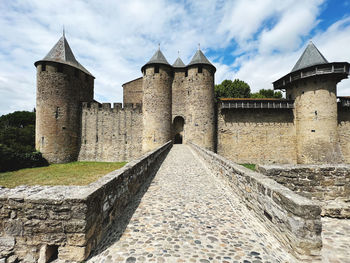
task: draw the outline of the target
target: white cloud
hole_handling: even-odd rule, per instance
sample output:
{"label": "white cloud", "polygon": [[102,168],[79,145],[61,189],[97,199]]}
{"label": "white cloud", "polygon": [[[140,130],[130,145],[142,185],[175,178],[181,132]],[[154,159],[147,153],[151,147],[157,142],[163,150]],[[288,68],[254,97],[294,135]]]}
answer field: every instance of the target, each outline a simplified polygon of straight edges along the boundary
{"label": "white cloud", "polygon": [[[319,0],[304,1],[300,0],[247,0],[225,1],[221,0],[181,1],[160,0],[150,1],[137,0],[123,1],[100,1],[68,0],[53,1],[31,0],[0,1],[0,40],[0,93],[1,99],[0,114],[24,109],[31,110],[35,105],[35,69],[32,63],[44,57],[60,37],[62,25],[65,25],[67,38],[76,57],[96,78],[95,85],[95,98],[102,101],[115,102],[122,100],[122,83],[141,76],[140,67],[147,62],[156,50],[159,42],[163,52],[170,63],[174,63],[179,49],[183,62],[188,63],[194,54],[199,42],[202,49],[214,63],[217,68],[216,81],[218,83],[227,78],[240,78],[248,82],[254,91],[261,88],[271,88],[271,82],[290,71],[302,51],[301,45],[318,23],[319,9],[323,1]],[[324,32],[319,30],[314,38],[315,43],[328,59],[350,61],[349,52],[345,47],[349,40],[349,21],[345,19],[337,22]],[[223,57],[223,49],[236,55],[235,60],[227,62]],[[236,44],[235,48],[231,48],[232,43]]]}

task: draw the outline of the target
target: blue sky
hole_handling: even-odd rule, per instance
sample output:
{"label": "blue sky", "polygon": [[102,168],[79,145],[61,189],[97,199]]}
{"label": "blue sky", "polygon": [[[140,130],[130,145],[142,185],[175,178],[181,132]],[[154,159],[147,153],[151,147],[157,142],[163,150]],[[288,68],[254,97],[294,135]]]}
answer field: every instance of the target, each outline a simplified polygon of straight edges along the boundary
{"label": "blue sky", "polygon": [[[140,68],[151,58],[160,43],[161,49],[169,62],[173,64],[179,52],[185,64],[190,61],[200,43],[201,49],[217,68],[216,84],[223,80],[239,78],[247,82],[254,92],[262,88],[272,88],[271,83],[289,72],[311,39],[318,48],[329,61],[350,61],[350,0],[345,1],[335,0],[235,0],[231,1],[215,0],[188,1],[144,0],[115,1],[57,0],[14,0],[10,1],[0,0],[0,115],[19,110],[32,110],[35,106],[35,86],[36,80],[34,62],[44,57],[61,36],[65,24],[67,39],[78,61],[95,76],[95,99],[101,102],[122,102],[122,84],[133,79],[141,76]],[[350,80],[343,80],[338,86],[338,95],[350,95]]]}

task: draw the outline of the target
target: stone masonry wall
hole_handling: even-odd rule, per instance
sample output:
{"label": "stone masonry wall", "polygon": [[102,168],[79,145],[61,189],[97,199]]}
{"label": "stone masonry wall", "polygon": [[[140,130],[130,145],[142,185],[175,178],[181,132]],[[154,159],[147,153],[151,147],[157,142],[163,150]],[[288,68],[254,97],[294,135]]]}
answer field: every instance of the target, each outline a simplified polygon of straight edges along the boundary
{"label": "stone masonry wall", "polygon": [[293,122],[293,112],[289,110],[250,109],[218,109],[218,146],[217,150],[218,154],[237,163],[260,163],[264,164],[269,163],[281,163],[296,164],[296,143],[295,126]]}
{"label": "stone masonry wall", "polygon": [[318,262],[320,259],[320,253],[322,245],[321,232],[321,209],[315,202],[294,193],[290,190],[261,174],[252,171],[242,166],[236,164],[216,154],[191,143],[192,148],[196,151],[210,170],[219,177],[224,179],[233,190],[233,194],[237,194],[240,199],[252,210],[261,221],[290,252],[303,262]]}
{"label": "stone masonry wall", "polygon": [[81,146],[78,161],[129,161],[142,155],[141,149],[143,125],[142,122],[142,112],[141,105],[137,104],[125,104],[124,108],[122,108],[120,103],[115,103],[113,109],[109,103],[105,103],[101,104],[97,103],[83,103],[82,110],[82,125]]}
{"label": "stone masonry wall", "polygon": [[141,77],[123,84],[122,86],[123,88],[123,103],[126,104],[131,103],[138,104],[142,104],[143,90],[142,86],[143,82],[143,78]]}
{"label": "stone masonry wall", "polygon": [[40,263],[47,262],[49,255],[58,253],[58,259],[68,262],[84,261],[105,235],[114,220],[118,220],[123,215],[125,207],[130,203],[143,184],[154,175],[156,171],[170,149],[172,144],[170,142],[143,156],[129,163],[122,168],[108,174],[97,181],[86,186],[36,186],[32,187],[20,186],[13,189],[0,188],[0,262],[9,259],[13,262]]}
{"label": "stone masonry wall", "polygon": [[338,107],[338,130],[339,142],[342,153],[345,163],[346,163],[350,164],[350,108],[341,107],[340,110]]}
{"label": "stone masonry wall", "polygon": [[[279,183],[287,187],[298,194],[314,200],[321,201],[322,211],[322,215],[343,218],[350,218],[350,165],[341,164],[337,165],[258,165],[257,170],[267,176]],[[336,202],[330,202],[334,200]]]}
{"label": "stone masonry wall", "polygon": [[[53,62],[41,62],[37,66],[37,87],[36,110],[36,149],[42,152],[44,157],[51,163],[58,163],[76,161],[78,156],[79,150],[81,125],[81,102],[89,102],[93,100],[94,81],[93,77],[71,66]],[[43,68],[43,64],[47,65]]]}

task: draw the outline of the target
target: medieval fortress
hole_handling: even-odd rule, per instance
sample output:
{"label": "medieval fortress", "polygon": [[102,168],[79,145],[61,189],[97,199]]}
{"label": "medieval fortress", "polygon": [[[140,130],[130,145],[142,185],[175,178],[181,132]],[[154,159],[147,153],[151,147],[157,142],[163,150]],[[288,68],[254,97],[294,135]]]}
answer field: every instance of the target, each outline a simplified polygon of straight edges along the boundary
{"label": "medieval fortress", "polygon": [[273,83],[274,89],[286,90],[286,99],[222,99],[215,103],[214,96],[214,77],[216,69],[200,50],[196,52],[189,64],[185,65],[179,57],[171,66],[159,49],[141,69],[142,77],[123,84],[123,108],[121,103],[100,103],[94,100],[94,76],[77,61],[64,35],[63,35],[47,55],[35,63],[37,70],[37,93],[36,148],[42,152],[49,162],[58,163],[78,160],[85,161],[129,161],[172,140],[176,143],[192,143],[217,153],[237,163],[290,164],[350,163],[350,97],[337,97],[336,84],[348,77],[350,64],[346,62],[337,62],[329,63],[311,41],[291,72]]}

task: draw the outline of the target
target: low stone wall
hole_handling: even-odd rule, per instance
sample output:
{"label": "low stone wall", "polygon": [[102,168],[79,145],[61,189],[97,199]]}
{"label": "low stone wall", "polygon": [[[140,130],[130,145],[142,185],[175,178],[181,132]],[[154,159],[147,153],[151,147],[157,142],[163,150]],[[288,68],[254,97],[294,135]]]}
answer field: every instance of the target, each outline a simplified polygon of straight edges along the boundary
{"label": "low stone wall", "polygon": [[16,258],[24,262],[47,262],[51,255],[70,262],[79,261],[86,259],[102,238],[112,222],[120,218],[127,204],[131,202],[133,198],[147,179],[154,175],[156,171],[170,149],[172,144],[169,142],[164,145],[140,158],[129,163],[124,167],[108,174],[97,181],[86,186],[56,186],[52,187],[36,186],[32,187],[20,186],[13,189],[0,188],[0,261],[7,258],[7,262],[15,262]]}
{"label": "low stone wall", "polygon": [[321,222],[321,209],[315,202],[294,193],[290,190],[263,175],[236,164],[216,154],[191,143],[192,147],[204,161],[209,169],[216,175],[225,179],[228,183],[234,192],[256,215],[264,224],[286,248],[291,253],[298,259],[304,262],[316,262],[320,260],[320,254],[322,245],[321,232],[322,227]]}
{"label": "low stone wall", "polygon": [[322,215],[327,216],[343,218],[350,218],[350,165],[344,164],[335,165],[258,165],[257,170],[267,176],[279,183],[287,187],[293,191],[301,195],[311,199],[321,201],[322,211]]}

